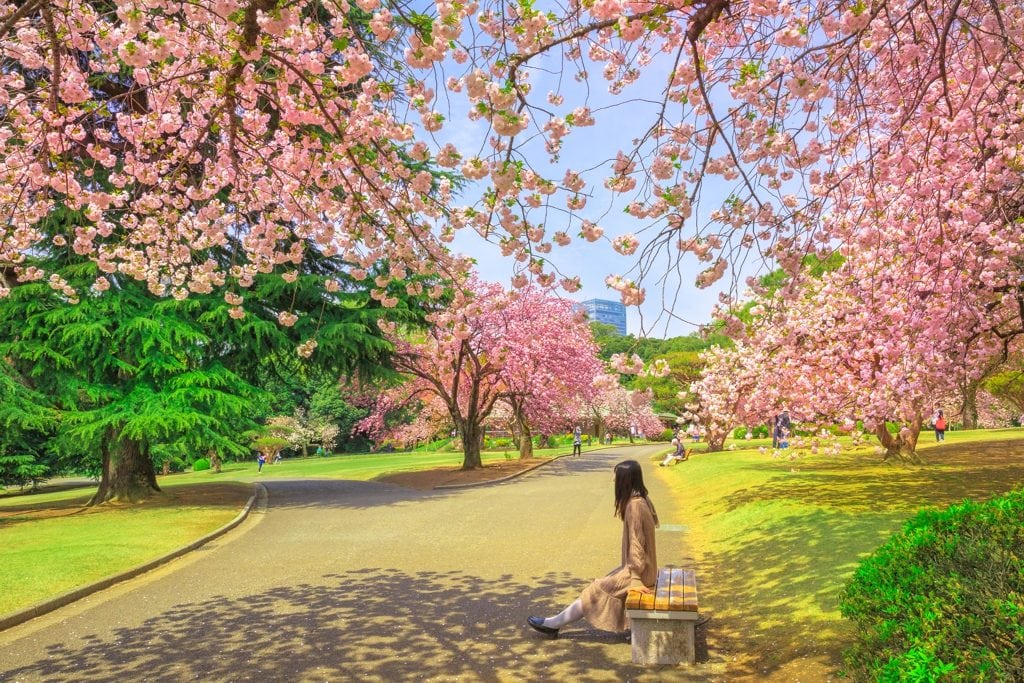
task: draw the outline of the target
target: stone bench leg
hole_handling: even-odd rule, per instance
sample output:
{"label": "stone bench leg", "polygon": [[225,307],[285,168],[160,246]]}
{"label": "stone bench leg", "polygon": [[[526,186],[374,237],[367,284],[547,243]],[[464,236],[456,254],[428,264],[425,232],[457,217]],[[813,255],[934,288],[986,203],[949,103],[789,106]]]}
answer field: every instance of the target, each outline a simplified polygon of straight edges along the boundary
{"label": "stone bench leg", "polygon": [[665,612],[641,610],[626,610],[631,622],[632,662],[640,665],[695,664],[695,625],[700,616],[695,612]]}

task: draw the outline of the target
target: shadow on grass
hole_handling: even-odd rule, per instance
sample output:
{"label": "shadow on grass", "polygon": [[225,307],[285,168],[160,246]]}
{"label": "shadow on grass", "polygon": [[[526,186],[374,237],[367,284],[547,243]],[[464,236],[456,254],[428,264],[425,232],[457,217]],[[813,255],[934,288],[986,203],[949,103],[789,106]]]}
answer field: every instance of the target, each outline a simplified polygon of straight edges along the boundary
{"label": "shadow on grass", "polygon": [[0,675],[6,680],[232,680],[236,681],[337,680],[405,681],[410,680],[531,681],[551,680],[702,680],[699,670],[671,667],[642,669],[633,665],[625,636],[584,629],[567,629],[558,640],[547,640],[525,627],[526,616],[574,583],[568,575],[549,574],[523,585],[507,577],[491,582],[458,571],[405,573],[394,570],[367,569],[323,576],[319,584],[279,587],[241,599],[217,597],[200,604],[182,604],[133,628],[119,628],[105,636],[84,635],[78,643],[53,646],[38,661],[26,661]]}
{"label": "shadow on grass", "polygon": [[[812,659],[820,675],[834,674],[841,664],[841,652],[849,643],[850,631],[837,614],[839,592],[861,557],[883,543],[898,522],[880,518],[877,527],[839,512],[819,510],[805,514],[788,516],[779,510],[775,518],[766,518],[763,524],[704,555],[701,589],[702,603],[716,607],[711,628],[715,646],[723,657],[740,656],[730,666],[730,675],[760,680],[771,677],[801,659]],[[784,679],[820,680],[817,675],[797,676],[791,671]]]}
{"label": "shadow on grass", "polygon": [[729,494],[712,504],[702,521],[711,525],[718,540],[705,551],[699,575],[702,603],[716,606],[712,631],[714,648],[730,662],[730,677],[754,680],[820,680],[837,677],[843,651],[853,639],[852,627],[837,614],[840,593],[861,560],[883,543],[922,507],[942,507],[966,498],[985,499],[1019,485],[1024,478],[1024,442],[1018,442],[969,444],[927,453],[932,464],[921,466],[888,465],[856,459],[807,458],[794,461],[790,470],[768,473],[764,482]]}
{"label": "shadow on grass", "polygon": [[241,509],[252,494],[253,487],[248,484],[232,482],[209,484],[189,484],[165,488],[159,493],[141,503],[126,504],[110,503],[89,507],[86,506],[95,491],[84,492],[82,496],[58,501],[32,502],[29,498],[24,504],[0,506],[0,527],[9,527],[14,524],[75,515],[96,515],[113,514],[125,510],[149,510],[157,508],[175,508],[193,506],[208,508],[234,508]]}
{"label": "shadow on grass", "polygon": [[740,490],[726,497],[727,507],[731,512],[755,501],[790,500],[848,510],[878,511],[883,510],[912,512],[927,506],[944,507],[967,498],[977,500],[988,498],[1024,483],[1024,441],[967,444],[929,449],[925,455],[927,464],[911,465],[865,461],[863,457],[829,461],[825,456],[794,461],[792,471],[779,474],[763,484]]}

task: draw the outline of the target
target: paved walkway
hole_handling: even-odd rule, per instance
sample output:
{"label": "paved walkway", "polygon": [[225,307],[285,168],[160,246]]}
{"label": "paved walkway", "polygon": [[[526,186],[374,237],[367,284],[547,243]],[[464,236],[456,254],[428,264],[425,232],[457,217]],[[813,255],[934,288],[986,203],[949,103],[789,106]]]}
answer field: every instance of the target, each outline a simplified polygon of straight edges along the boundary
{"label": "paved walkway", "polygon": [[644,463],[646,479],[666,529],[658,533],[659,562],[685,562],[681,509],[660,482],[649,458],[665,446],[636,446],[597,451],[578,459],[564,458],[512,481],[479,488],[424,493],[372,482],[267,480],[268,505],[229,534],[159,569],[0,634],[0,681],[179,681],[346,681],[547,681],[702,680],[701,671],[675,668],[641,669],[632,665],[626,638],[578,626],[550,642],[525,627],[527,615],[554,613],[591,581],[618,563],[621,523],[613,517],[613,463],[630,456]]}

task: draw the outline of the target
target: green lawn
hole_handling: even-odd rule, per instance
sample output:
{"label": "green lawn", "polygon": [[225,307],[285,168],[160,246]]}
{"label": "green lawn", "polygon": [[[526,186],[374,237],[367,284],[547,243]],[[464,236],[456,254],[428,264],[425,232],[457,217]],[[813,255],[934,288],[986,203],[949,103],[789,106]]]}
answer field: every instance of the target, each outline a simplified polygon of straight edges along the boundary
{"label": "green lawn", "polygon": [[658,472],[668,480],[685,512],[679,515],[689,528],[686,539],[697,559],[702,602],[715,617],[709,636],[716,651],[736,657],[729,665],[730,675],[783,680],[822,680],[841,667],[841,652],[851,634],[838,612],[838,593],[859,562],[922,507],[943,507],[965,498],[984,499],[1024,483],[1024,430],[948,432],[946,444],[936,445],[930,432],[923,435],[920,453],[927,466],[881,463],[868,447],[859,454],[846,451],[841,456],[811,455],[804,449],[777,457],[757,452],[756,447],[714,454],[699,453],[688,461]]}
{"label": "green lawn", "polygon": [[251,493],[251,486],[229,483],[206,487],[193,487],[190,491],[170,492],[161,499],[136,506],[104,506],[93,509],[82,509],[90,495],[82,490],[39,495],[45,502],[36,502],[36,496],[9,497],[0,508],[0,586],[0,615],[23,608],[152,560],[189,543],[222,526],[236,517]]}
{"label": "green lawn", "polygon": [[[158,478],[161,486],[182,483],[195,483],[226,479],[249,482],[269,478],[330,478],[357,480],[371,480],[384,475],[400,472],[449,467],[454,468],[461,467],[463,460],[462,452],[397,452],[391,453],[336,455],[327,457],[287,458],[276,464],[270,463],[264,466],[262,473],[258,474],[255,460],[226,464],[220,476],[208,471],[181,473]],[[503,451],[483,451],[482,458],[484,464],[518,458],[518,452],[514,450]],[[542,459],[572,452],[571,445],[548,449],[534,449],[535,458]],[[582,451],[593,450],[597,445],[590,448],[584,447]]]}

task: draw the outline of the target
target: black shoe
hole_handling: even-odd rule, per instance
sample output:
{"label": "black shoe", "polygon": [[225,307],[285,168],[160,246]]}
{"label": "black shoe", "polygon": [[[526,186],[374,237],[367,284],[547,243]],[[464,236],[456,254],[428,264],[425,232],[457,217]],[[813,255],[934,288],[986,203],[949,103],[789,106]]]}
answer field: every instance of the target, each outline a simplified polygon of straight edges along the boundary
{"label": "black shoe", "polygon": [[548,627],[544,625],[544,618],[535,616],[530,616],[527,620],[527,624],[539,632],[552,638],[557,638],[560,629]]}

